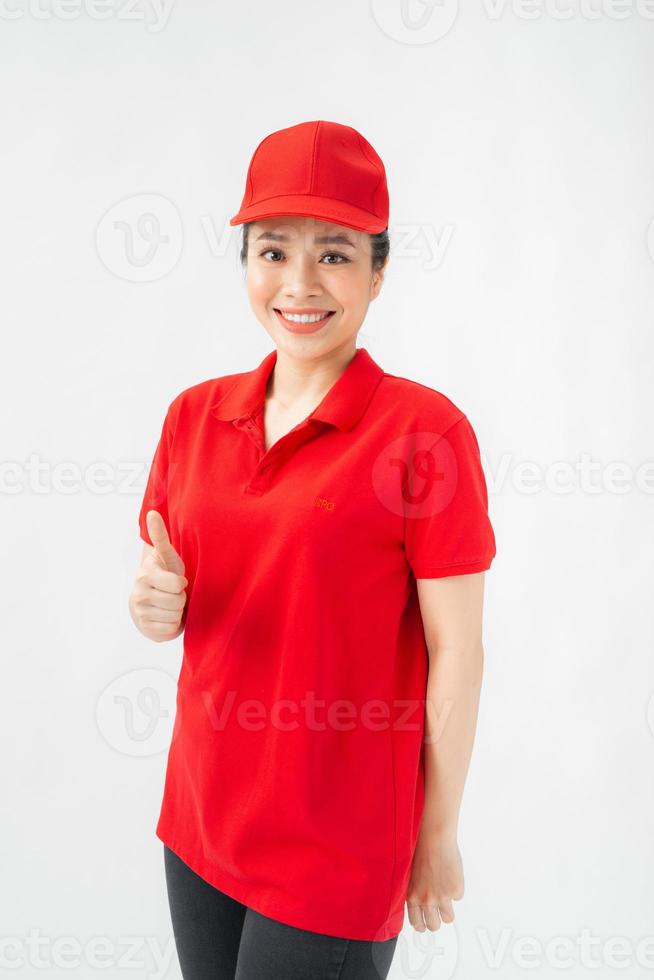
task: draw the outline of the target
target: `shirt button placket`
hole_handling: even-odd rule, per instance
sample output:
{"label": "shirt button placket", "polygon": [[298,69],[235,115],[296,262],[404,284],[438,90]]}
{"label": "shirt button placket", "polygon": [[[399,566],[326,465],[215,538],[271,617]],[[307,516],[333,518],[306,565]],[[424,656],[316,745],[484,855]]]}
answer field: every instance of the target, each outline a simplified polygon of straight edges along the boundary
{"label": "shirt button placket", "polygon": [[257,470],[253,485],[257,488],[258,492],[262,493],[268,488],[272,475],[274,467],[273,462],[269,460]]}
{"label": "shirt button placket", "polygon": [[[238,428],[242,428],[261,450],[262,446],[260,435],[251,415],[246,414],[235,419],[234,423]],[[252,481],[244,486],[244,492],[256,495],[260,495],[263,491],[259,481],[255,475]]]}
{"label": "shirt button placket", "polygon": [[[283,461],[291,456],[295,450],[306,442],[315,437],[315,430],[305,421],[303,425],[281,437],[268,452],[268,457],[261,467],[257,469],[252,481],[244,487],[245,492],[261,494],[268,488],[276,470]],[[261,449],[265,452],[261,437],[251,417],[246,417],[244,424]],[[252,430],[257,430],[256,436]]]}

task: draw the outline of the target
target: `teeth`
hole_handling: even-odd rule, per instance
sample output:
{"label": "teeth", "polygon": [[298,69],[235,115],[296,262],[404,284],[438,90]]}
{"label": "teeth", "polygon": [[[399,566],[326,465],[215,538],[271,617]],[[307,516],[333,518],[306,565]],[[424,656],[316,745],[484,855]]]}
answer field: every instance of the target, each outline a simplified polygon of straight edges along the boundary
{"label": "teeth", "polygon": [[326,318],[329,314],[329,311],[318,314],[302,314],[302,315],[287,313],[283,311],[280,311],[285,319],[289,320],[290,322],[301,323],[314,323]]}

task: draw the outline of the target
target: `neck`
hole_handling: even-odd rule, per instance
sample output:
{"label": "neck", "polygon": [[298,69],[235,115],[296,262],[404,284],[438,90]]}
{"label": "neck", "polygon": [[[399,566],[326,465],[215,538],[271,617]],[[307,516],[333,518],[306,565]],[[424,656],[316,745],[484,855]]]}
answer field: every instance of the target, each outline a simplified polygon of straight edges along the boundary
{"label": "neck", "polygon": [[292,355],[278,347],[275,365],[268,380],[266,391],[266,401],[272,401],[282,409],[287,410],[306,404],[318,404],[342,373],[356,353],[356,344],[354,338],[345,345],[320,356],[303,358]]}

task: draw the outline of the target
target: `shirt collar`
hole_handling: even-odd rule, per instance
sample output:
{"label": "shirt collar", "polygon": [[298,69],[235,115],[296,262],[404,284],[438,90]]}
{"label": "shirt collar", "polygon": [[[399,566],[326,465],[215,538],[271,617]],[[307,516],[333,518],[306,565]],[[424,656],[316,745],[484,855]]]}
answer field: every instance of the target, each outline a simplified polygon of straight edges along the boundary
{"label": "shirt collar", "polygon": [[[355,353],[343,372],[328,391],[319,404],[308,417],[318,419],[334,425],[343,430],[347,431],[354,427],[363,414],[384,372],[364,347],[356,349]],[[277,349],[268,354],[254,370],[240,374],[238,379],[219,400],[210,406],[210,413],[219,420],[230,421],[246,416],[255,416],[264,405],[267,381],[276,363]]]}

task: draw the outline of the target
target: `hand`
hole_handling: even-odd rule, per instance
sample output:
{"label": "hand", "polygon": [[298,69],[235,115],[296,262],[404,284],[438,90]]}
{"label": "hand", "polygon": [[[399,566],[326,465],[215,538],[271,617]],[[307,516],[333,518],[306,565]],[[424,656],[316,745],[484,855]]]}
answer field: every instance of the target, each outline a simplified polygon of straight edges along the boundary
{"label": "hand", "polygon": [[414,855],[406,900],[410,923],[419,932],[438,930],[442,921],[448,923],[454,920],[452,901],[462,898],[464,891],[462,860],[455,837],[420,833]]}
{"label": "hand", "polygon": [[173,639],[181,633],[181,623],[187,598],[186,588],[188,584],[183,561],[171,544],[163,518],[156,510],[149,510],[146,515],[147,529],[154,548],[144,559],[136,576],[136,582],[130,598],[130,607],[135,623],[142,633],[157,642]]}

